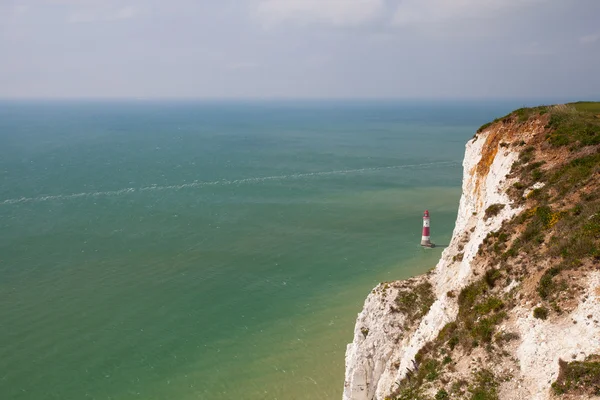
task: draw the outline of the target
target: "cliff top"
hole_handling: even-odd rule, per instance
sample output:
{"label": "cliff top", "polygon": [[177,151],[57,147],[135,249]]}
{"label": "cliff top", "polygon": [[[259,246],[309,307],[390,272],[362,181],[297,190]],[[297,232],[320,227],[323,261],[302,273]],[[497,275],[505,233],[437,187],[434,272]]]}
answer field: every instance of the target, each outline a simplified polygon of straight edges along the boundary
{"label": "cliff top", "polygon": [[533,118],[541,118],[545,116],[544,121],[547,121],[547,129],[553,132],[548,139],[550,143],[556,146],[572,144],[578,142],[580,146],[595,145],[600,144],[600,102],[577,102],[560,105],[542,106],[527,108],[522,108],[514,111],[505,116],[483,125],[477,130],[478,134],[494,124],[515,122],[523,124]]}

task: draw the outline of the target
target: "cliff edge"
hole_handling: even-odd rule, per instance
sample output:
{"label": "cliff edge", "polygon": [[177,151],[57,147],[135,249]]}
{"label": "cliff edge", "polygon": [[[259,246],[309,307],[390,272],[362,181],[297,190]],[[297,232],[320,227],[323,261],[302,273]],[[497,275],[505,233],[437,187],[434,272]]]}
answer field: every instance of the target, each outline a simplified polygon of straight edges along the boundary
{"label": "cliff edge", "polygon": [[461,200],[452,239],[434,270],[428,274],[403,281],[381,283],[370,293],[356,322],[353,342],[347,346],[343,400],[426,399],[513,399],[600,398],[600,209],[600,103],[575,103],[566,105],[521,109],[482,127],[466,146]]}

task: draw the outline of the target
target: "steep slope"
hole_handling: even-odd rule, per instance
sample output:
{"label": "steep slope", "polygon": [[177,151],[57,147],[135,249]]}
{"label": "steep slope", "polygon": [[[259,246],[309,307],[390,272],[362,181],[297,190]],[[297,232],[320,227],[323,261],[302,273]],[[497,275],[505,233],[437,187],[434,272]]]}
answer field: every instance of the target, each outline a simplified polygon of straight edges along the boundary
{"label": "steep slope", "polygon": [[[347,348],[344,399],[363,400],[391,398],[405,399],[434,398],[547,398],[559,392],[590,396],[600,392],[600,371],[595,384],[595,354],[600,353],[600,272],[598,265],[600,230],[600,179],[600,107],[594,103],[579,103],[572,105],[522,109],[484,126],[467,145],[464,162],[463,191],[452,241],[432,273],[406,281],[379,284],[368,297],[356,323],[353,342]],[[588,371],[589,383],[580,377],[577,383],[569,381],[574,369]]]}

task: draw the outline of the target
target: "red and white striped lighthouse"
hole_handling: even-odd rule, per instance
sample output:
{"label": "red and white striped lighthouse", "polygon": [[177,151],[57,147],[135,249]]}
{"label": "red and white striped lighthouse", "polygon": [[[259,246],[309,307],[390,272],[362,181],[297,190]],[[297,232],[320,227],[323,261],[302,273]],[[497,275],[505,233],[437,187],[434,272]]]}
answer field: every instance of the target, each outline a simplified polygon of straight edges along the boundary
{"label": "red and white striped lighthouse", "polygon": [[428,210],[427,209],[424,213],[423,220],[423,229],[422,233],[421,246],[428,247],[433,247],[433,246],[430,240],[430,218]]}

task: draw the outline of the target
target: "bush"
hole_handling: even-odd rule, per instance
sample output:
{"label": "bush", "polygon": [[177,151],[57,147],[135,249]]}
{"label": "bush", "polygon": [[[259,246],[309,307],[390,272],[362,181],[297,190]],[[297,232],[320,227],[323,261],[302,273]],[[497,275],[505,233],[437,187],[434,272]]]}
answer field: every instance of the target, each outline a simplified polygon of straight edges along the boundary
{"label": "bush", "polygon": [[490,343],[492,340],[496,325],[498,325],[506,316],[506,312],[501,312],[486,318],[481,318],[474,326],[471,331],[472,336],[476,340],[480,340],[485,343]]}
{"label": "bush", "polygon": [[485,213],[484,220],[490,219],[489,218],[497,215],[501,210],[505,208],[505,204],[492,204],[485,211]]}
{"label": "bush", "polygon": [[504,306],[504,302],[500,299],[496,297],[490,297],[482,303],[480,303],[475,306],[475,310],[478,314],[482,315],[486,315],[492,312],[496,312],[501,310]]}
{"label": "bush", "polygon": [[497,400],[499,399],[497,391],[498,383],[495,378],[492,372],[488,370],[481,370],[476,373],[475,380],[475,385],[469,388],[469,391],[472,393],[471,400]]}
{"label": "bush", "polygon": [[519,157],[518,162],[521,164],[525,164],[532,160],[535,149],[533,146],[529,146],[524,149],[523,149],[519,155]]}
{"label": "bush", "polygon": [[495,335],[495,339],[498,344],[501,345],[506,342],[508,342],[519,339],[520,338],[519,334],[512,332],[506,332],[502,333],[499,333]]}
{"label": "bush", "polygon": [[537,109],[533,108],[520,108],[514,112],[518,118],[518,122],[523,123],[521,122],[526,122],[534,112]]}
{"label": "bush", "polygon": [[534,169],[532,172],[532,179],[535,181],[540,181],[543,176],[543,173],[538,169]]}
{"label": "bush", "polygon": [[420,284],[411,290],[403,291],[399,292],[395,302],[398,308],[398,310],[405,314],[408,321],[412,322],[413,321],[420,318],[428,312],[435,299],[432,286],[428,281]]}
{"label": "bush", "polygon": [[536,307],[533,312],[533,316],[536,318],[544,320],[546,320],[548,316],[549,311],[547,308],[543,307]]}
{"label": "bush", "polygon": [[551,385],[556,394],[574,393],[575,394],[584,394],[590,397],[600,395],[600,363],[597,356],[591,355],[584,361],[580,362],[576,361],[568,363],[559,359],[559,375],[557,380]]}
{"label": "bush", "polygon": [[466,310],[470,310],[473,306],[478,297],[485,291],[485,284],[480,281],[471,284],[462,289],[458,297],[458,303],[460,308]]}
{"label": "bush", "polygon": [[501,276],[501,274],[499,270],[495,269],[491,269],[491,270],[486,271],[485,276],[484,278],[487,285],[492,288],[494,287],[496,282]]}
{"label": "bush", "polygon": [[441,389],[436,393],[435,398],[435,400],[446,400],[450,398],[448,393],[446,390],[442,389]]}
{"label": "bush", "polygon": [[538,284],[537,291],[542,299],[547,299],[553,294],[557,291],[558,287],[552,279],[559,274],[562,268],[556,267],[552,267],[543,274]]}
{"label": "bush", "polygon": [[434,381],[439,375],[439,370],[440,364],[437,360],[431,359],[423,364],[420,369],[422,369],[425,375],[425,379],[429,381]]}
{"label": "bush", "polygon": [[452,351],[453,350],[459,342],[459,340],[458,336],[452,336],[448,341],[448,345]]}
{"label": "bush", "polygon": [[493,124],[493,122],[489,122],[485,124],[480,127],[477,131],[477,133],[480,133],[489,127]]}

